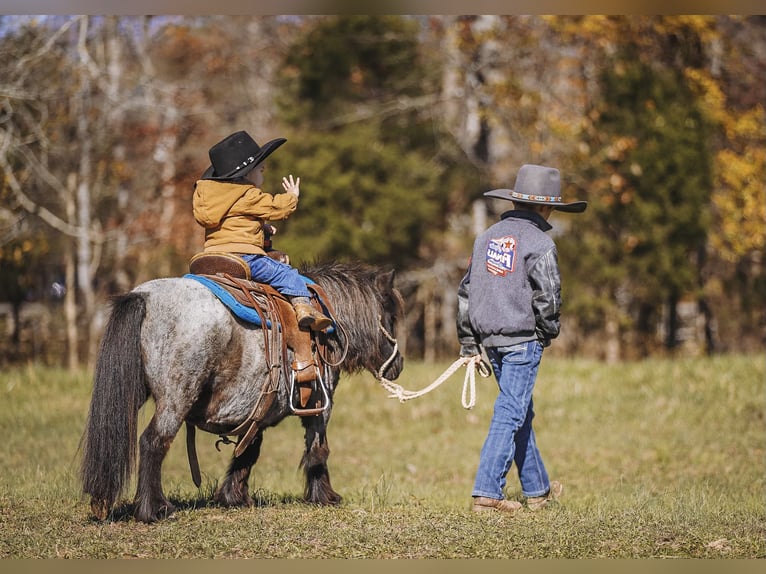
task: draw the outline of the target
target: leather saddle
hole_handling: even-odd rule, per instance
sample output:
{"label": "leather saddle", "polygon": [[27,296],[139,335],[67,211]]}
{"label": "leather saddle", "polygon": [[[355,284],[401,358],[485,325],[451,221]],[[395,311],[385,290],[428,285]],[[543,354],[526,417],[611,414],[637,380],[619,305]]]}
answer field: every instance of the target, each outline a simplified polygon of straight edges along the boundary
{"label": "leather saddle", "polygon": [[[320,360],[315,352],[316,342],[313,333],[299,328],[293,307],[285,297],[269,285],[252,281],[248,264],[239,256],[229,253],[204,253],[196,253],[190,260],[189,271],[213,281],[230,293],[239,303],[256,311],[261,319],[261,326],[272,324],[272,337],[264,337],[267,357],[271,357],[272,362],[282,367],[286,380],[296,383],[299,393],[299,405],[291,405],[293,412],[299,416],[315,415],[328,406],[322,403],[324,393],[319,393],[311,407],[309,402],[313,395],[317,395],[317,382],[320,366]],[[287,348],[293,351],[293,360],[288,371]],[[283,253],[273,250],[268,256],[281,260]],[[308,285],[310,289],[321,290],[315,285]],[[318,306],[315,296],[311,303]],[[326,300],[325,293],[318,293]]]}
{"label": "leather saddle", "polygon": [[229,275],[236,278],[247,280],[251,279],[250,269],[247,263],[240,257],[234,254],[222,252],[220,253],[208,253],[202,252],[194,255],[189,262],[189,269],[190,273],[198,275]]}

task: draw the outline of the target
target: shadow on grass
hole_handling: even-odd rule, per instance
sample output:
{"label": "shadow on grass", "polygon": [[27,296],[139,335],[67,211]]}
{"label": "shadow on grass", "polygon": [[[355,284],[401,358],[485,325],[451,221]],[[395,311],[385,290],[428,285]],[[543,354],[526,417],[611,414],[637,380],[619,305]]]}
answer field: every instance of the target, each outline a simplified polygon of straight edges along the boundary
{"label": "shadow on grass", "polygon": [[[175,513],[181,511],[189,511],[207,508],[217,508],[223,510],[231,508],[245,508],[243,507],[229,507],[219,504],[212,500],[212,497],[202,495],[193,498],[168,496],[168,500],[175,508],[174,512],[163,517],[163,520],[172,520],[176,517]],[[265,508],[299,504],[308,506],[312,505],[302,497],[294,495],[280,495],[259,490],[252,494],[252,508]],[[128,522],[135,521],[133,516],[135,508],[134,503],[124,502],[113,507],[106,520],[101,521],[93,516],[89,516],[89,522],[95,524],[106,522]]]}

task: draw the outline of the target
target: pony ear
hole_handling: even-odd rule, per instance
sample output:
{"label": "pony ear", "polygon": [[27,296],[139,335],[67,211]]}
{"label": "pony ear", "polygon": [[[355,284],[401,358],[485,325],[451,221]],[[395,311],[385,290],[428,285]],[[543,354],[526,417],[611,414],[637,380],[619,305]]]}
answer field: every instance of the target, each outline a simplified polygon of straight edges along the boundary
{"label": "pony ear", "polygon": [[393,289],[394,283],[395,274],[395,270],[391,270],[386,272],[381,273],[377,276],[376,281],[378,288],[382,290],[389,291]]}
{"label": "pony ear", "polygon": [[390,310],[394,315],[399,316],[403,314],[405,306],[401,293],[394,286],[395,270],[392,270],[378,274],[376,278],[376,285],[381,294],[384,294],[392,306]]}

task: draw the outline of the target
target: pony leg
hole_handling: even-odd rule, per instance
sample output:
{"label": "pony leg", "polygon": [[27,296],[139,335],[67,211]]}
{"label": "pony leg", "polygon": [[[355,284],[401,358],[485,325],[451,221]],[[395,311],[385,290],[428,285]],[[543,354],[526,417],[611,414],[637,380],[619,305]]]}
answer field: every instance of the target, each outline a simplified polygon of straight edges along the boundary
{"label": "pony leg", "polygon": [[304,499],[310,503],[324,505],[339,505],[343,498],[332,489],[327,462],[330,452],[326,436],[326,426],[329,413],[301,418],[305,431],[305,440],[306,448],[301,463],[305,473],[305,482]]}
{"label": "pony leg", "polygon": [[134,501],[134,516],[136,520],[148,523],[154,522],[172,515],[176,509],[166,498],[161,485],[161,465],[180,426],[180,420],[170,432],[161,432],[160,428],[165,426],[160,424],[163,417],[163,411],[159,408],[141,436],[139,443],[140,455],[137,492]]}
{"label": "pony leg", "polygon": [[259,431],[249,446],[237,457],[233,457],[224,479],[214,495],[214,502],[226,507],[252,506],[253,502],[248,490],[248,481],[252,467],[259,457],[263,438],[263,431]]}

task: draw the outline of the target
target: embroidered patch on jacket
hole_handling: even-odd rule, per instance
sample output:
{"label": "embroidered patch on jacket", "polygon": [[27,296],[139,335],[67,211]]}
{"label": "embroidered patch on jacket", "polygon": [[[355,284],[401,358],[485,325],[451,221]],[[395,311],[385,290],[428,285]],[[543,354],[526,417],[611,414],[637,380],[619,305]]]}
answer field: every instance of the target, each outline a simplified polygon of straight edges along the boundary
{"label": "embroidered patch on jacket", "polygon": [[486,266],[488,271],[493,274],[499,276],[505,276],[506,274],[514,271],[517,242],[514,237],[508,236],[490,240],[488,244],[486,255]]}

